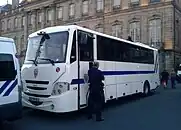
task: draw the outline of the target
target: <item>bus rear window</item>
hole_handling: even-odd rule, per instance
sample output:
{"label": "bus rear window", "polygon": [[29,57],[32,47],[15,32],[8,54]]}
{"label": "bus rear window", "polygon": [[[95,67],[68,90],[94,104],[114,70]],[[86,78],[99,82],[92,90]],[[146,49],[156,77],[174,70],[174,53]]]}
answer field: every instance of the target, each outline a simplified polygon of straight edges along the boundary
{"label": "bus rear window", "polygon": [[13,80],[15,79],[17,73],[16,72],[14,64],[13,57],[11,54],[0,54],[0,81]]}

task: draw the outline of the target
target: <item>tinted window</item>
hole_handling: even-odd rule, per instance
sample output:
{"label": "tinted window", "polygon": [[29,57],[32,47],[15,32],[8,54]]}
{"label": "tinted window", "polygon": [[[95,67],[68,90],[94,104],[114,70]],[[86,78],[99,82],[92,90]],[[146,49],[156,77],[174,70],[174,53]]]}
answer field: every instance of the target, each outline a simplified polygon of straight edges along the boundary
{"label": "tinted window", "polygon": [[70,63],[72,63],[76,61],[76,32],[75,30],[73,37],[72,47],[71,52]]}
{"label": "tinted window", "polygon": [[98,53],[97,51],[98,60],[112,61],[125,62],[139,63],[150,64],[154,64],[154,55],[153,51],[145,48],[133,45],[119,41],[115,40],[100,36],[97,36],[97,47]]}
{"label": "tinted window", "polygon": [[13,80],[15,79],[16,74],[13,58],[13,56],[9,54],[0,54],[0,81]]}
{"label": "tinted window", "polygon": [[79,47],[80,55],[79,53],[80,57],[80,61],[93,61],[93,35],[89,33],[85,32],[79,31],[79,37],[78,35],[79,43]]}

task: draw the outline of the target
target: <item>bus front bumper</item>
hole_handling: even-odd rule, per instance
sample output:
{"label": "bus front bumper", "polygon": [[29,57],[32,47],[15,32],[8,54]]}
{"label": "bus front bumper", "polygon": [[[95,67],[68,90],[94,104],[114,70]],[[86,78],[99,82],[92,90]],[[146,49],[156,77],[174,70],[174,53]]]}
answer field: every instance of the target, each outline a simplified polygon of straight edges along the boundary
{"label": "bus front bumper", "polygon": [[[49,98],[35,97],[29,96],[23,93],[22,96],[22,102],[24,107],[28,107],[33,109],[37,109],[45,111],[53,112],[58,113],[62,113],[69,112],[77,110],[77,99],[75,98],[76,94],[74,91],[70,91],[68,92],[67,92],[61,95],[53,96],[47,97]],[[34,99],[34,101],[31,100]]]}

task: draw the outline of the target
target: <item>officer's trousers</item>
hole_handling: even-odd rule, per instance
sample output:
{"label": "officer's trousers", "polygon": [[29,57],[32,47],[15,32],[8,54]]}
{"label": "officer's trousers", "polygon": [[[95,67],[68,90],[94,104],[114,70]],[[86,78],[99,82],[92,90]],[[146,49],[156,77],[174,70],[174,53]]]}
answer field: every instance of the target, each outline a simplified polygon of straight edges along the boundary
{"label": "officer's trousers", "polygon": [[103,106],[103,101],[104,97],[103,96],[105,95],[101,94],[98,94],[90,93],[88,99],[88,117],[92,117],[92,116],[95,112],[96,116],[96,119],[101,119],[102,115],[102,111],[101,113]]}

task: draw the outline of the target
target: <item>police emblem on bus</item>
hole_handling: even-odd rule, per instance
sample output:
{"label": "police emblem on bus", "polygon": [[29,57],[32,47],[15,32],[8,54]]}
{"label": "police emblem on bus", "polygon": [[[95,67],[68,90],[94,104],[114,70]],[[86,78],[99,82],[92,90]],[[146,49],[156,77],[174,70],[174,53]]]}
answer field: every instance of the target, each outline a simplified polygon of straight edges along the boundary
{"label": "police emblem on bus", "polygon": [[34,77],[36,78],[38,74],[38,69],[35,69],[34,72]]}

